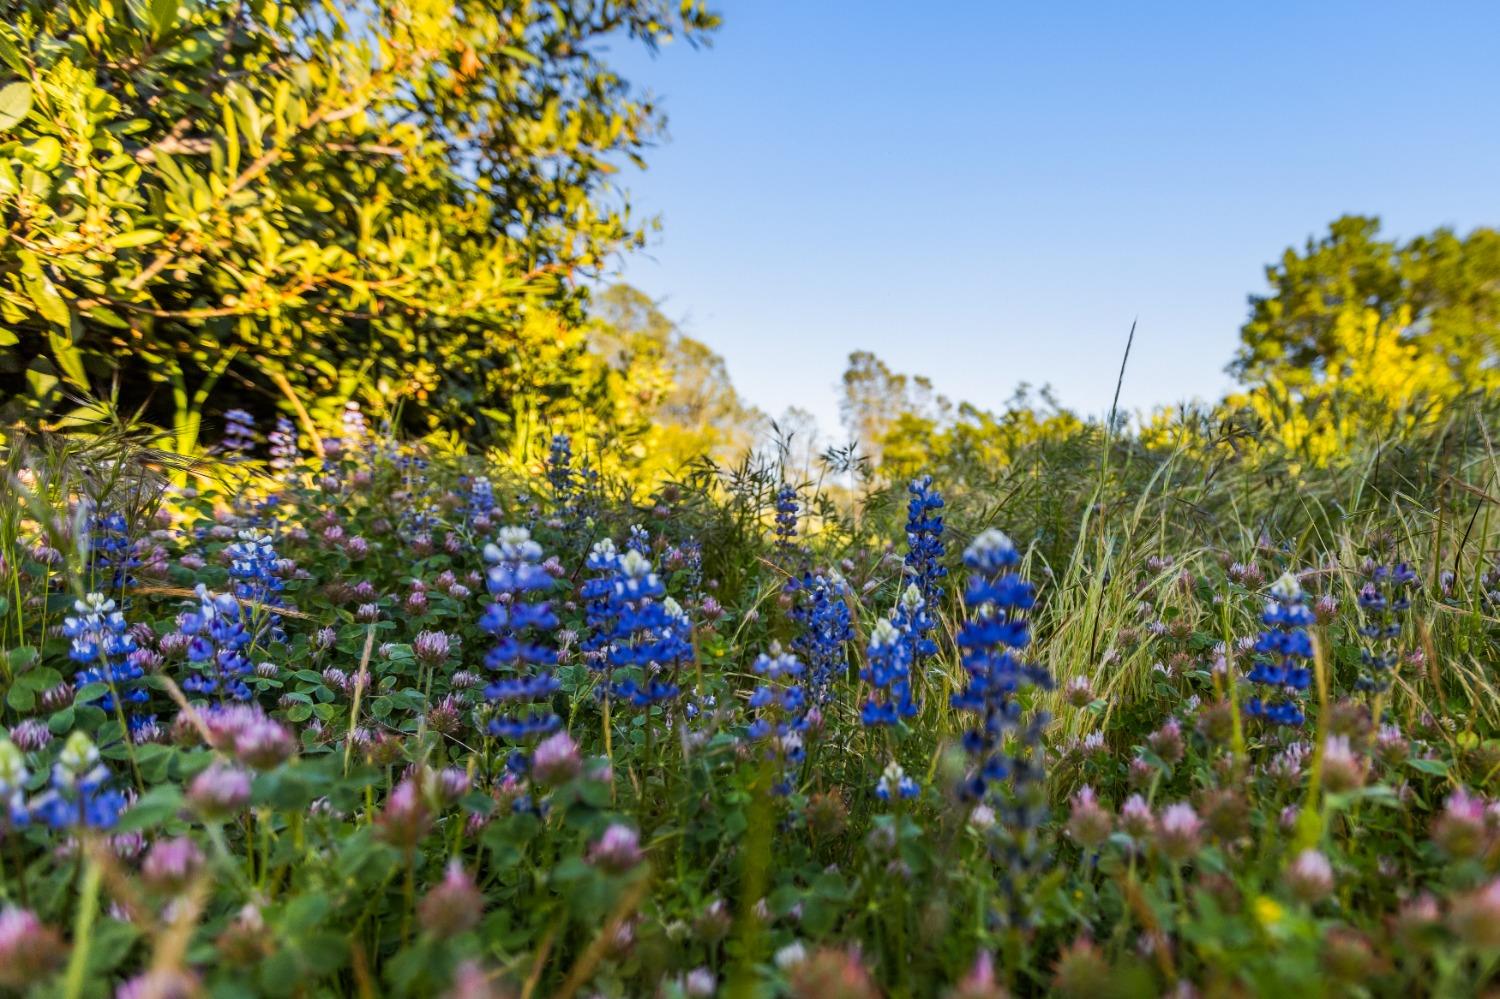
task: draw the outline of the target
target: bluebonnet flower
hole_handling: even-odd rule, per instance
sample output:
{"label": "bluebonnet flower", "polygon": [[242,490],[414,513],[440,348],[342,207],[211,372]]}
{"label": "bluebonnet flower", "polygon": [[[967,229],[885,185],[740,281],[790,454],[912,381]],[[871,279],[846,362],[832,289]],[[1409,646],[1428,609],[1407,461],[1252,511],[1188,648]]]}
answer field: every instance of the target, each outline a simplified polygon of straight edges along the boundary
{"label": "bluebonnet flower", "polygon": [[402,532],[409,540],[423,537],[439,523],[432,487],[427,471],[429,464],[426,458],[416,454],[402,453],[396,456],[395,464],[402,480],[401,494],[403,501],[401,519]]}
{"label": "bluebonnet flower", "polygon": [[909,665],[914,672],[923,659],[937,653],[937,646],[931,635],[937,625],[929,610],[930,604],[928,598],[924,596],[916,583],[909,583],[901,595],[892,613],[892,621],[908,651]]}
{"label": "bluebonnet flower", "polygon": [[230,557],[229,574],[233,582],[233,593],[239,600],[255,604],[256,634],[266,633],[275,640],[283,640],[280,616],[268,609],[284,605],[279,593],[285,588],[281,575],[283,564],[276,550],[271,536],[247,530],[239,532],[238,541],[227,546],[224,552]]}
{"label": "bluebonnet flower", "polygon": [[557,434],[552,439],[546,466],[546,476],[550,487],[555,523],[580,544],[594,513],[593,497],[598,483],[598,473],[582,461],[576,463],[568,434]]}
{"label": "bluebonnet flower", "polygon": [[278,416],[275,429],[268,434],[269,451],[271,458],[269,465],[282,480],[290,480],[294,475],[301,460],[295,425],[284,416]]}
{"label": "bluebonnet flower", "polygon": [[571,510],[576,498],[576,488],[575,475],[572,465],[572,453],[570,436],[560,433],[552,436],[546,468],[547,479],[551,487],[553,500],[558,510],[563,511]]}
{"label": "bluebonnet flower", "polygon": [[256,445],[255,420],[251,414],[241,409],[236,408],[225,412],[225,430],[221,445],[227,460],[232,461],[242,460],[247,458]]}
{"label": "bluebonnet flower", "polygon": [[1360,635],[1368,641],[1361,651],[1361,657],[1365,670],[1355,683],[1359,689],[1376,693],[1389,688],[1388,674],[1400,658],[1399,643],[1406,615],[1411,605],[1411,589],[1417,577],[1408,564],[1402,562],[1390,567],[1368,563],[1365,568],[1367,579],[1358,596],[1358,603],[1361,613]]}
{"label": "bluebonnet flower", "polygon": [[[498,639],[486,655],[485,666],[500,675],[485,688],[485,697],[501,707],[488,726],[490,734],[521,744],[558,730],[562,720],[550,710],[550,698],[561,687],[552,670],[558,660],[555,649],[540,638],[557,628],[559,622],[548,601],[542,598],[554,586],[554,580],[540,564],[544,553],[525,527],[509,526],[498,531],[498,543],[485,546],[487,590],[495,599],[482,614],[478,626]],[[540,705],[522,714],[520,705]],[[524,762],[524,758],[514,756],[513,765]]]}
{"label": "bluebonnet flower", "polygon": [[789,616],[802,627],[791,645],[809,667],[809,686],[814,703],[825,704],[831,700],[833,682],[847,667],[846,644],[854,639],[851,612],[847,601],[848,585],[836,572],[824,574],[804,573],[801,579],[790,580],[785,589],[796,599]]}
{"label": "bluebonnet flower", "polygon": [[589,619],[590,633],[583,647],[596,653],[595,664],[608,672],[600,695],[626,701],[638,708],[674,700],[681,693],[676,678],[682,664],[692,656],[691,627],[685,612],[667,593],[648,556],[633,548],[617,556],[612,545],[597,545],[590,557],[590,566],[608,573],[585,585],[585,596],[590,598]]}
{"label": "bluebonnet flower", "polygon": [[96,512],[89,522],[88,555],[90,580],[95,587],[120,595],[137,580],[130,573],[141,564],[136,545],[130,537],[129,526],[125,517],[119,512]]}
{"label": "bluebonnet flower", "polygon": [[469,480],[466,503],[464,512],[471,525],[480,518],[487,518],[494,512],[496,505],[492,482],[487,476],[478,475]]}
{"label": "bluebonnet flower", "polygon": [[30,778],[23,752],[10,740],[0,735],[0,829],[7,825],[13,828],[23,827],[29,823],[29,812],[25,802],[25,787]]}
{"label": "bluebonnet flower", "polygon": [[894,799],[908,799],[916,797],[920,791],[919,785],[904,770],[899,763],[892,761],[886,767],[876,785],[875,792],[879,800],[888,801]]}
{"label": "bluebonnet flower", "polygon": [[1500,607],[1500,561],[1485,570],[1480,579],[1480,595],[1483,602],[1490,607]]}
{"label": "bluebonnet flower", "polygon": [[650,557],[652,546],[649,533],[643,525],[636,524],[631,526],[625,547],[629,551],[633,551],[643,556]]}
{"label": "bluebonnet flower", "polygon": [[926,605],[931,606],[939,601],[943,593],[941,580],[946,577],[947,569],[940,563],[947,550],[943,541],[944,521],[940,511],[944,508],[944,501],[940,493],[932,487],[932,476],[924,475],[911,481],[908,487],[909,498],[906,531],[908,549],[904,561],[904,575],[916,587]]}
{"label": "bluebonnet flower", "polygon": [[85,828],[108,829],[114,826],[127,803],[123,793],[105,786],[110,776],[93,742],[83,732],[75,731],[70,735],[53,768],[49,790],[32,801],[30,807],[31,813],[54,828]]}
{"label": "bluebonnet flower", "polygon": [[1305,606],[1305,596],[1295,576],[1289,572],[1283,574],[1272,586],[1262,617],[1265,628],[1259,635],[1253,648],[1258,660],[1246,676],[1250,681],[1269,689],[1268,696],[1251,696],[1246,705],[1247,714],[1279,725],[1300,726],[1306,720],[1296,695],[1310,687],[1311,673],[1303,664],[1314,654],[1307,629],[1315,620],[1312,610]]}
{"label": "bluebonnet flower", "polygon": [[674,579],[692,599],[697,600],[702,597],[703,569],[703,551],[701,542],[690,538],[669,549],[664,559],[665,566],[674,572]]}
{"label": "bluebonnet flower", "polygon": [[593,544],[585,560],[585,568],[593,575],[579,587],[579,595],[584,600],[585,614],[585,628],[580,647],[588,660],[596,665],[602,664],[604,652],[608,645],[613,609],[614,584],[620,557],[619,550],[611,538],[603,538]]}
{"label": "bluebonnet flower", "polygon": [[775,499],[775,508],[774,533],[777,549],[784,554],[791,554],[794,550],[798,524],[799,508],[796,489],[792,485],[784,484],[778,489]]}
{"label": "bluebonnet flower", "polygon": [[[1024,749],[1012,756],[1006,752],[1006,734],[1020,728],[1023,712],[1017,693],[1028,685],[1050,690],[1053,681],[1044,668],[1023,662],[1020,656],[1030,640],[1027,612],[1035,605],[1033,585],[1013,571],[1021,557],[1011,540],[997,529],[988,529],[975,538],[963,556],[970,573],[964,600],[971,613],[956,638],[969,682],[963,691],[952,696],[952,707],[980,715],[979,723],[964,734],[963,744],[974,763],[960,791],[974,801],[992,793],[999,782],[1009,779],[1018,803],[1014,816],[1024,827],[1034,819],[1022,795],[1040,782],[1041,769]],[[1047,717],[1039,713],[1020,734],[1023,747],[1035,747]]]}
{"label": "bluebonnet flower", "polygon": [[753,672],[769,681],[756,686],[746,706],[754,717],[745,731],[749,740],[767,743],[767,758],[772,760],[778,772],[772,787],[773,793],[783,795],[791,793],[794,770],[806,757],[800,733],[806,728],[807,697],[803,687],[792,682],[804,674],[806,668],[793,654],[785,652],[774,642],[769,652],[759,656],[752,665]]}
{"label": "bluebonnet flower", "polygon": [[123,614],[116,609],[116,604],[99,593],[91,593],[74,605],[77,616],[66,617],[62,629],[64,637],[71,639],[70,658],[81,667],[74,677],[77,687],[98,683],[107,684],[108,690],[99,703],[106,712],[113,713],[119,708],[131,733],[135,733],[152,724],[155,717],[133,712],[133,708],[150,702],[149,690],[137,682],[145,675],[131,655],[137,647]]}
{"label": "bluebonnet flower", "polygon": [[183,681],[182,687],[189,692],[214,697],[221,703],[229,700],[248,701],[253,694],[243,679],[253,672],[253,665],[244,653],[252,641],[252,635],[246,627],[242,607],[231,594],[213,594],[201,583],[196,588],[197,606],[178,615],[178,631],[188,638],[186,652],[193,673]]}
{"label": "bluebonnet flower", "polygon": [[358,402],[351,400],[347,400],[341,416],[341,423],[343,434],[343,442],[348,443],[361,444],[365,442],[369,434],[367,421]]}
{"label": "bluebonnet flower", "polygon": [[861,719],[865,726],[895,725],[900,718],[915,716],[918,709],[912,698],[910,683],[910,647],[896,627],[888,620],[883,618],[876,621],[872,628],[867,651],[867,665],[859,674],[870,686],[869,694],[862,708]]}

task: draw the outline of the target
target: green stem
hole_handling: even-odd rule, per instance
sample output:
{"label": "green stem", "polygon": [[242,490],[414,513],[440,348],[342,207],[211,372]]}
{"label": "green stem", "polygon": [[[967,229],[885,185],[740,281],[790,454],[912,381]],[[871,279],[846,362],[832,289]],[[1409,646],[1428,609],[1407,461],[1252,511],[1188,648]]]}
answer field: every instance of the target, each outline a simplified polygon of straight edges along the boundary
{"label": "green stem", "polygon": [[92,930],[98,910],[98,895],[102,874],[97,863],[89,858],[82,874],[80,889],[80,904],[74,920],[73,935],[73,947],[67,967],[63,992],[65,999],[77,999],[83,994],[92,939]]}

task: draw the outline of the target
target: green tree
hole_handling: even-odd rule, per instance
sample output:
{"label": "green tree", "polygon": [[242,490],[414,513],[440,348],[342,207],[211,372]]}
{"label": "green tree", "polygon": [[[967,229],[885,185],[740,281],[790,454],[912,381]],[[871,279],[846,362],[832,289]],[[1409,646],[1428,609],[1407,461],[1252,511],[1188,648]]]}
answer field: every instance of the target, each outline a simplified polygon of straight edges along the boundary
{"label": "green tree", "polygon": [[462,431],[478,441],[514,439],[538,401],[518,397],[539,385],[574,397],[593,374],[586,348],[555,349],[560,324],[581,324],[586,275],[642,240],[648,222],[634,217],[613,176],[659,136],[663,116],[602,59],[606,45],[625,38],[653,47],[670,38],[703,41],[719,19],[696,0],[289,0],[9,0],[0,11],[0,210],[6,230],[0,246],[0,401],[10,415],[59,412],[71,396],[105,395],[174,429],[180,450],[195,447],[203,414],[238,405],[265,412],[277,404],[308,422],[354,392],[414,429]]}
{"label": "green tree", "polygon": [[730,380],[724,360],[703,343],[684,334],[647,295],[628,285],[618,284],[595,296],[588,330],[591,349],[622,375],[621,394],[644,429],[654,429],[659,458],[671,464],[702,453],[724,460],[735,458],[753,445],[765,421],[764,415],[741,399]]}
{"label": "green tree", "polygon": [[848,432],[863,452],[878,462],[888,433],[896,425],[935,427],[950,416],[951,403],[936,392],[929,378],[896,373],[879,357],[867,350],[850,353],[848,364],[842,378],[841,417]]}
{"label": "green tree", "polygon": [[1326,236],[1308,240],[1302,252],[1289,248],[1278,263],[1266,268],[1270,292],[1250,297],[1250,317],[1241,330],[1241,347],[1229,370],[1251,386],[1275,381],[1296,394],[1362,360],[1348,356],[1348,337],[1340,333],[1357,315],[1373,310],[1377,321],[1387,323],[1408,315],[1401,337],[1420,357],[1440,360],[1447,368],[1455,391],[1488,385],[1500,364],[1500,231],[1479,227],[1463,237],[1444,227],[1405,242],[1380,238],[1380,223],[1376,217],[1343,216],[1332,223]]}

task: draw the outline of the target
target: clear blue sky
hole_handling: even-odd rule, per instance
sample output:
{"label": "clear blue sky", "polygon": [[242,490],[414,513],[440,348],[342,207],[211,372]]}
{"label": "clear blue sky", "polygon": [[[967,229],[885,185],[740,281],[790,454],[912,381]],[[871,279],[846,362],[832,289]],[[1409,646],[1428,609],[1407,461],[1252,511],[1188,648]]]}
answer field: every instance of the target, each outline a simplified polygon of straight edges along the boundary
{"label": "clear blue sky", "polygon": [[1130,410],[1221,394],[1249,292],[1263,287],[1263,266],[1344,212],[1379,213],[1390,235],[1500,223],[1500,3],[1170,3],[858,2],[854,0],[719,0],[726,24],[709,50],[670,46],[654,59],[617,49],[613,56],[630,77],[664,100],[672,139],[624,176],[638,210],[662,215],[663,228],[646,252],[627,259],[620,276],[654,296],[685,329],[724,355],[741,394],[774,415],[792,404],[811,409],[830,437],[837,434],[837,383],[851,350],[872,349],[897,370],[928,375],[950,397],[998,407],[1019,381],[1053,384],[1064,403],[1089,414],[1107,411],[1129,323],[1141,321],[1121,400]]}

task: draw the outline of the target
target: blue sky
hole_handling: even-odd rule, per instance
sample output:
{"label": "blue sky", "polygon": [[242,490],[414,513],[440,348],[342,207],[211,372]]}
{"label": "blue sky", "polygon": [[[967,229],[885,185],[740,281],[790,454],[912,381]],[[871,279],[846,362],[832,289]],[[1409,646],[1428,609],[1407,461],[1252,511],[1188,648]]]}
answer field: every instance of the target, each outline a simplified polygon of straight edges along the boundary
{"label": "blue sky", "polygon": [[1020,382],[1051,383],[1064,403],[1086,413],[1107,411],[1130,320],[1140,323],[1121,403],[1132,410],[1221,394],[1249,292],[1263,288],[1263,266],[1346,211],[1379,214],[1389,235],[1500,223],[1499,3],[1071,3],[719,0],[726,24],[709,50],[670,46],[654,59],[620,48],[612,55],[626,75],[664,100],[672,139],[649,155],[650,169],[623,175],[637,210],[661,215],[663,228],[645,252],[626,259],[619,276],[652,295],[687,331],[724,355],[741,394],[774,415],[793,404],[812,411],[830,437],[837,433],[837,383],[851,350],[872,349],[897,370],[928,375],[949,397],[997,408]]}

